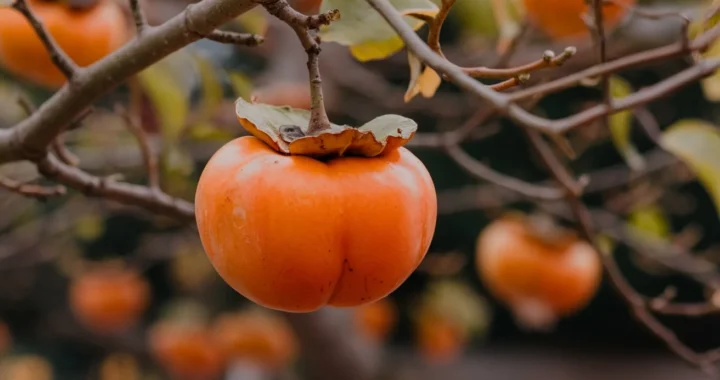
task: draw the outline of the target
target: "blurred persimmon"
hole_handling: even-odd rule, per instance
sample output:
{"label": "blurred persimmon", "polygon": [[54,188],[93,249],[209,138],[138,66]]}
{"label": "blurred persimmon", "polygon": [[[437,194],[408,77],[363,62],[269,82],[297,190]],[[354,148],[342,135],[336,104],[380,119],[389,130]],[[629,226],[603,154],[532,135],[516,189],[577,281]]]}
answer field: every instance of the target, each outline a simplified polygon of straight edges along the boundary
{"label": "blurred persimmon", "polygon": [[[553,39],[577,38],[589,35],[588,27],[583,19],[584,14],[590,15],[587,0],[523,0],[524,5],[527,16],[533,24]],[[603,4],[603,19],[605,28],[615,28],[629,12],[626,8],[635,4],[637,0],[617,0]]]}
{"label": "blurred persimmon", "polygon": [[269,370],[278,370],[288,365],[297,354],[297,343],[294,333],[284,320],[272,314],[255,310],[222,314],[216,321],[213,331],[215,342],[229,360],[237,360],[254,364]]}
{"label": "blurred persimmon", "polygon": [[151,353],[158,363],[162,367],[176,380],[212,380],[220,377],[224,369],[225,359],[220,349],[212,337],[211,331],[202,323],[189,323],[185,321],[166,320],[157,323],[150,328],[148,335],[149,345]]}
{"label": "blurred persimmon", "polygon": [[255,102],[279,106],[289,106],[293,108],[310,110],[311,106],[311,97],[308,83],[292,82],[277,82],[257,89],[253,92],[252,96]]}
{"label": "blurred persimmon", "polygon": [[381,342],[385,340],[395,326],[398,316],[398,312],[396,306],[390,299],[386,297],[375,302],[360,306],[355,310],[354,319],[358,330],[367,338],[374,342]]}
{"label": "blurred persimmon", "polygon": [[415,334],[417,343],[421,353],[425,359],[432,363],[440,364],[450,362],[460,354],[467,343],[467,335],[463,328],[452,321],[437,314],[426,314],[418,318],[415,327]]}
{"label": "blurred persimmon", "polygon": [[73,280],[69,292],[69,298],[71,309],[79,320],[88,328],[99,333],[118,333],[130,327],[137,322],[148,305],[151,296],[150,287],[145,278],[133,270],[106,265],[102,265],[88,270]]}
{"label": "blurred persimmon", "polygon": [[[82,67],[90,65],[126,43],[131,35],[128,21],[122,9],[113,0],[99,0],[92,6],[80,8],[74,7],[59,1],[27,0],[28,5],[43,23],[46,29],[56,42],[75,63]],[[31,26],[21,13],[9,7],[0,7],[0,63],[10,72],[36,84],[53,89],[60,87],[66,80],[60,70],[55,67],[45,47]]]}
{"label": "blurred persimmon", "polygon": [[290,2],[293,7],[300,12],[307,14],[314,14],[318,13],[322,0],[291,0]]}
{"label": "blurred persimmon", "polygon": [[560,317],[566,316],[585,306],[595,294],[602,277],[602,266],[597,253],[588,243],[581,240],[573,233],[547,223],[538,223],[535,219],[517,214],[509,214],[489,224],[479,236],[476,249],[476,267],[481,279],[494,296],[511,308],[519,322],[525,327],[538,329],[550,327]]}
{"label": "blurred persimmon", "polygon": [[401,147],[375,157],[343,157],[320,160],[305,156],[280,154],[256,137],[241,137],[228,143],[217,151],[203,170],[196,192],[197,225],[205,251],[221,277],[237,291],[254,302],[268,308],[292,312],[310,312],[325,306],[352,307],[376,301],[390,294],[408,278],[425,256],[434,232],[437,212],[436,194],[431,177],[421,161],[408,150]]}

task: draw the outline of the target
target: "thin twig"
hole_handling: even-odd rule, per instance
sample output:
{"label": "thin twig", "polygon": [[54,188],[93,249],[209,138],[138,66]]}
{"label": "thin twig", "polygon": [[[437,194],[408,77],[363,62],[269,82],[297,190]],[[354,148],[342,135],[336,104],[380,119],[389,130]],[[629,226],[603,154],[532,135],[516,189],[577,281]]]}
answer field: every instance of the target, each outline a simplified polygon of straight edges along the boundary
{"label": "thin twig", "polygon": [[57,186],[47,187],[39,185],[25,183],[2,176],[0,176],[0,188],[1,188],[32,198],[43,200],[52,197],[61,196],[65,194],[66,190],[64,186]]}
{"label": "thin twig", "polygon": [[207,39],[221,43],[238,45],[243,46],[257,46],[264,42],[264,37],[256,34],[240,33],[228,31],[219,31],[217,30],[206,36]]}
{"label": "thin twig", "polygon": [[38,19],[25,0],[15,0],[12,7],[21,13],[28,21],[44,45],[56,67],[57,67],[71,83],[73,78],[80,68],[76,64],[64,51],[57,43],[54,38],[45,27],[40,19]]}
{"label": "thin twig", "polygon": [[122,107],[120,104],[115,104],[115,112],[123,117],[128,128],[136,139],[141,152],[148,177],[148,184],[151,190],[157,191],[160,190],[160,180],[159,167],[157,157],[154,153],[147,134],[138,121],[138,117]]}
{"label": "thin twig", "polygon": [[142,35],[146,28],[150,27],[146,17],[139,0],[129,0],[131,10],[136,29],[137,35]]}

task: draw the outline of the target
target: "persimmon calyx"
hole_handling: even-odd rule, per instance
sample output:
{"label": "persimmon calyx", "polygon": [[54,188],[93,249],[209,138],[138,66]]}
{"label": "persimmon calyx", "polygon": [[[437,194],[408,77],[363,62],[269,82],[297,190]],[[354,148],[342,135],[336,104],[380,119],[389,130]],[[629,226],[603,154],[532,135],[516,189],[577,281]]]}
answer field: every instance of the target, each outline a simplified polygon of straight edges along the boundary
{"label": "persimmon calyx", "polygon": [[275,106],[259,103],[252,103],[240,98],[236,101],[236,114],[239,122],[248,132],[271,147],[279,153],[317,157],[351,155],[369,157],[373,157],[403,146],[413,137],[417,130],[417,123],[403,116],[390,114],[380,116],[357,128],[351,126],[331,124],[329,128],[314,134],[307,134],[311,114],[308,110],[297,109],[286,106]]}

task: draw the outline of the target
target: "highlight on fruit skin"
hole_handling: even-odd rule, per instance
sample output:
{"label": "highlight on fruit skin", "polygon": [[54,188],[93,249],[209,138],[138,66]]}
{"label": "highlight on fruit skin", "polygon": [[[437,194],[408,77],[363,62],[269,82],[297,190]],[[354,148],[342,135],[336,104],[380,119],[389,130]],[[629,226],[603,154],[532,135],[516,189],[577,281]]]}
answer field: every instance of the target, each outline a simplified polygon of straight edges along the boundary
{"label": "highlight on fruit skin", "polygon": [[228,312],[219,316],[216,320],[212,329],[212,335],[217,347],[222,351],[227,360],[244,362],[261,367],[268,371],[278,371],[289,365],[298,353],[298,343],[296,337],[288,324],[278,316],[265,311],[255,310]]}
{"label": "highlight on fruit skin", "polygon": [[354,310],[354,321],[356,328],[364,337],[373,342],[378,343],[384,342],[388,337],[396,325],[398,317],[398,311],[396,305],[387,297],[374,302],[360,306]]}
{"label": "highlight on fruit skin", "polygon": [[[127,42],[131,35],[130,25],[123,11],[114,0],[99,0],[94,6],[83,9],[73,9],[62,2],[53,2],[41,0],[27,0],[28,5],[43,23],[46,29],[68,56],[80,67],[85,67],[101,59]],[[0,64],[9,72],[37,85],[52,89],[60,88],[66,81],[64,75],[53,63],[45,47],[29,23],[21,13],[9,7],[0,7]]]}
{"label": "highlight on fruit skin", "polygon": [[[526,15],[533,25],[555,40],[589,37],[589,30],[583,19],[584,14],[590,15],[591,11],[585,0],[523,0]],[[603,19],[606,30],[612,29],[618,26],[629,12],[626,7],[635,5],[636,0],[615,0],[615,3],[603,3]]]}
{"label": "highlight on fruit skin", "polygon": [[110,266],[100,265],[102,266],[81,274],[71,282],[69,293],[69,300],[71,309],[78,320],[89,329],[98,333],[111,334],[119,333],[135,324],[140,318],[147,307],[151,298],[150,287],[145,278],[135,271]]}
{"label": "highlight on fruit skin", "polygon": [[596,293],[602,278],[602,266],[598,254],[589,243],[581,240],[573,233],[552,225],[542,224],[521,214],[507,214],[493,222],[482,231],[478,238],[476,249],[476,268],[481,280],[493,295],[512,310],[519,324],[524,328],[537,330],[550,329],[559,318],[566,317],[585,307]]}
{"label": "highlight on fruit skin", "polygon": [[325,306],[351,307],[373,302],[390,294],[406,280],[424,258],[434,233],[437,211],[436,195],[432,179],[421,161],[405,148],[394,149],[376,157],[343,157],[321,160],[305,156],[280,154],[255,137],[246,136],[231,141],[217,151],[207,164],[200,178],[195,198],[198,230],[207,255],[220,276],[239,293],[261,306],[288,312],[310,312]]}
{"label": "highlight on fruit skin", "polygon": [[183,380],[200,380],[217,379],[225,369],[225,358],[222,352],[213,339],[210,329],[203,324],[169,319],[157,322],[151,327],[148,333],[148,344],[152,355],[161,367],[165,369],[174,379]]}

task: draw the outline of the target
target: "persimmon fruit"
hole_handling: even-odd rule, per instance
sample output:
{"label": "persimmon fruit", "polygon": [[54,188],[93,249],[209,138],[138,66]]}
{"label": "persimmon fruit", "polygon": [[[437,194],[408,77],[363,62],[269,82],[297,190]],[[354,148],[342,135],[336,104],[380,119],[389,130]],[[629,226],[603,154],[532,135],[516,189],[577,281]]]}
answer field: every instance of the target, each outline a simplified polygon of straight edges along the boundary
{"label": "persimmon fruit", "polygon": [[[82,67],[87,66],[101,59],[127,42],[131,34],[128,21],[121,7],[114,0],[98,0],[95,5],[81,9],[73,8],[59,1],[27,0],[28,4],[57,43],[76,64]],[[45,47],[29,23],[20,12],[8,7],[0,7],[0,63],[10,72],[35,84],[54,89],[64,84],[66,79],[60,70],[55,67]]]}
{"label": "persimmon fruit", "polygon": [[314,14],[318,13],[322,0],[291,0],[291,4],[294,8],[300,12],[307,14]]}
{"label": "persimmon fruit", "polygon": [[467,343],[467,336],[461,327],[453,323],[449,320],[438,315],[424,315],[418,319],[415,328],[416,341],[418,345],[420,352],[427,361],[438,364],[450,362],[460,354]]}
{"label": "persimmon fruit", "polygon": [[283,82],[278,82],[259,88],[253,92],[252,96],[256,102],[279,106],[289,106],[293,108],[300,109],[310,110],[311,106],[311,97],[309,87],[307,83]]}
{"label": "persimmon fruit", "polygon": [[217,319],[213,328],[213,336],[217,345],[228,359],[246,361],[268,370],[278,370],[283,368],[291,362],[298,350],[296,338],[294,333],[283,319],[265,312],[258,312],[246,311],[223,314]]}
{"label": "persimmon fruit", "polygon": [[348,156],[320,159],[299,155],[280,154],[257,138],[248,136],[233,140],[219,149],[209,161],[200,178],[195,198],[198,229],[207,255],[222,278],[238,292],[261,306],[289,312],[311,312],[324,306],[351,307],[376,301],[388,295],[404,282],[424,258],[434,233],[437,211],[436,194],[431,177],[421,161],[405,148],[392,149],[374,157]]}
{"label": "persimmon fruit", "polygon": [[[556,40],[587,36],[589,31],[582,17],[583,14],[590,14],[586,0],[523,0],[524,5],[527,16],[532,23],[550,37]],[[628,12],[625,7],[634,5],[637,0],[615,0],[615,3],[603,3],[603,19],[605,28],[614,28],[620,23]]]}
{"label": "persimmon fruit", "polygon": [[479,236],[476,248],[476,268],[481,279],[494,296],[511,308],[519,322],[526,328],[541,329],[551,326],[558,318],[570,315],[585,306],[595,294],[602,279],[602,266],[598,255],[589,243],[581,240],[573,233],[557,228],[543,230],[524,215],[507,215],[496,220],[483,230]]}
{"label": "persimmon fruit", "polygon": [[150,286],[144,277],[132,270],[107,266],[103,266],[91,270],[78,276],[72,283],[69,290],[69,298],[71,309],[79,320],[88,328],[96,332],[109,334],[121,332],[137,322],[149,304],[150,296]]}
{"label": "persimmon fruit", "polygon": [[365,337],[374,342],[381,342],[386,339],[394,327],[397,321],[397,309],[395,305],[390,299],[386,297],[375,302],[360,306],[355,310],[354,319],[357,328]]}
{"label": "persimmon fruit", "polygon": [[150,329],[148,335],[148,342],[151,353],[160,366],[164,368],[176,380],[209,380],[218,379],[225,367],[225,358],[222,352],[213,339],[210,329],[201,323],[191,323],[180,321],[167,320],[155,323]]}

